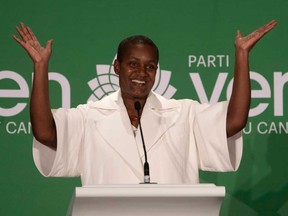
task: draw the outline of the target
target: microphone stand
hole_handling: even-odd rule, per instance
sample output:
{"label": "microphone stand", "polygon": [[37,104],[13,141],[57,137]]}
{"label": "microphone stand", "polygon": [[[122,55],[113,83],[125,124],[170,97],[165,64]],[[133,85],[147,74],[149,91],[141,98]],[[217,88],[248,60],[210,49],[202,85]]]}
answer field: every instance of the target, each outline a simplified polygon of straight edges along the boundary
{"label": "microphone stand", "polygon": [[140,129],[140,131],[143,147],[145,159],[144,166],[144,184],[149,184],[150,182],[150,173],[149,164],[147,158],[147,153],[145,144],[143,135],[141,123],[140,119],[140,115],[141,105],[139,101],[136,101],[134,104],[134,106],[137,112],[138,118],[138,122]]}

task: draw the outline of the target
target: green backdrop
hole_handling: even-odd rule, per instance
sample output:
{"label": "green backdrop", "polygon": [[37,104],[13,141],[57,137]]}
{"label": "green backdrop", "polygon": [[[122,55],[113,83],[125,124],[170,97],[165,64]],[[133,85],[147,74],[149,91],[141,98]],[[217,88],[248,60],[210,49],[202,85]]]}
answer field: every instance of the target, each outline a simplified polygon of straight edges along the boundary
{"label": "green backdrop", "polygon": [[39,1],[33,0],[22,1],[18,0],[2,1],[0,9],[0,166],[0,215],[65,215],[74,187],[80,185],[80,179],[54,178],[43,178],[37,170],[32,160],[32,135],[29,120],[29,98],[33,67],[32,62],[22,48],[10,36],[16,33],[15,27],[21,21],[30,26],[43,45],[49,39],[54,39],[53,52],[49,70],[51,74],[50,88],[52,108],[63,106],[73,107],[98,94],[89,84],[96,84],[93,80],[102,71],[98,67],[111,64],[115,56],[118,42],[125,37],[136,34],[144,34],[152,38],[159,47],[161,76],[159,81],[166,87],[165,91],[175,90],[174,98],[192,98],[202,102],[209,101],[225,100],[229,94],[229,84],[233,76],[234,48],[234,40],[237,28],[245,35],[273,19],[278,22],[278,26],[257,44],[250,55],[253,96],[249,121],[244,132],[244,147],[243,158],[239,170],[234,173],[215,173],[201,172],[201,182],[207,182],[226,187],[227,194],[222,206],[221,215],[288,215],[288,144],[287,140],[288,126],[287,118],[288,46],[288,0],[244,0],[240,1],[228,0],[190,0],[166,1],[148,0],[144,1],[132,0],[115,1],[109,0],[64,1],[54,0]]}

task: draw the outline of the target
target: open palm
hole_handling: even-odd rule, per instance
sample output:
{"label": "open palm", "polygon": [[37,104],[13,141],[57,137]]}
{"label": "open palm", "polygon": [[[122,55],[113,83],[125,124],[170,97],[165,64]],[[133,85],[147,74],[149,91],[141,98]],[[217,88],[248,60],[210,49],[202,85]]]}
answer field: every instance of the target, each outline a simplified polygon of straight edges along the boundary
{"label": "open palm", "polygon": [[20,36],[21,36],[22,40],[13,34],[12,36],[26,51],[29,55],[33,61],[35,63],[45,61],[43,62],[48,62],[50,58],[52,50],[52,40],[48,40],[46,45],[47,46],[43,47],[41,45],[34,34],[30,28],[23,23],[20,23],[21,27],[20,29],[17,25],[16,29]]}
{"label": "open palm", "polygon": [[278,24],[273,20],[256,30],[250,34],[244,37],[242,35],[240,31],[238,29],[235,42],[235,48],[249,52],[258,41],[267,33]]}

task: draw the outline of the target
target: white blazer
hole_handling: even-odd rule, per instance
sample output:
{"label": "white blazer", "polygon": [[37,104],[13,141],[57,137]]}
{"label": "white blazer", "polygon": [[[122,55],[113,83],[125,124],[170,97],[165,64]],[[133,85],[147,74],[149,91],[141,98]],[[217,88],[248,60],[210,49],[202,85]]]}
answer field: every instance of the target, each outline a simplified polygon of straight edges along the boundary
{"label": "white blazer", "polygon": [[[143,167],[144,157],[141,138],[139,131],[134,134],[120,91],[118,91],[97,102],[92,102],[70,109],[59,109],[52,111],[56,123],[57,133],[57,152],[43,145],[34,138],[33,145],[33,155],[36,166],[44,176],[67,177],[81,176],[82,185],[101,184],[127,184],[143,182]],[[214,104],[200,104],[195,101],[186,99],[182,100],[166,99],[161,96],[151,92],[148,97],[141,116],[141,122],[147,151],[151,181],[160,183],[175,184],[196,184],[199,180],[198,170],[219,171],[235,171],[239,166],[242,154],[242,137],[240,132],[227,140],[226,135],[226,117],[228,102],[222,102]]]}

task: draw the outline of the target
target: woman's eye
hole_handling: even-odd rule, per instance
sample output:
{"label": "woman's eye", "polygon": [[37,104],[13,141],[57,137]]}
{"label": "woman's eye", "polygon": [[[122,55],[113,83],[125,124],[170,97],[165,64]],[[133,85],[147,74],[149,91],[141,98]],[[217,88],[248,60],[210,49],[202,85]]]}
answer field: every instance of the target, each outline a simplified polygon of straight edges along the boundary
{"label": "woman's eye", "polygon": [[148,65],[147,68],[149,70],[157,70],[157,66],[153,65]]}
{"label": "woman's eye", "polygon": [[128,64],[132,67],[137,67],[137,63],[135,62],[131,62]]}

